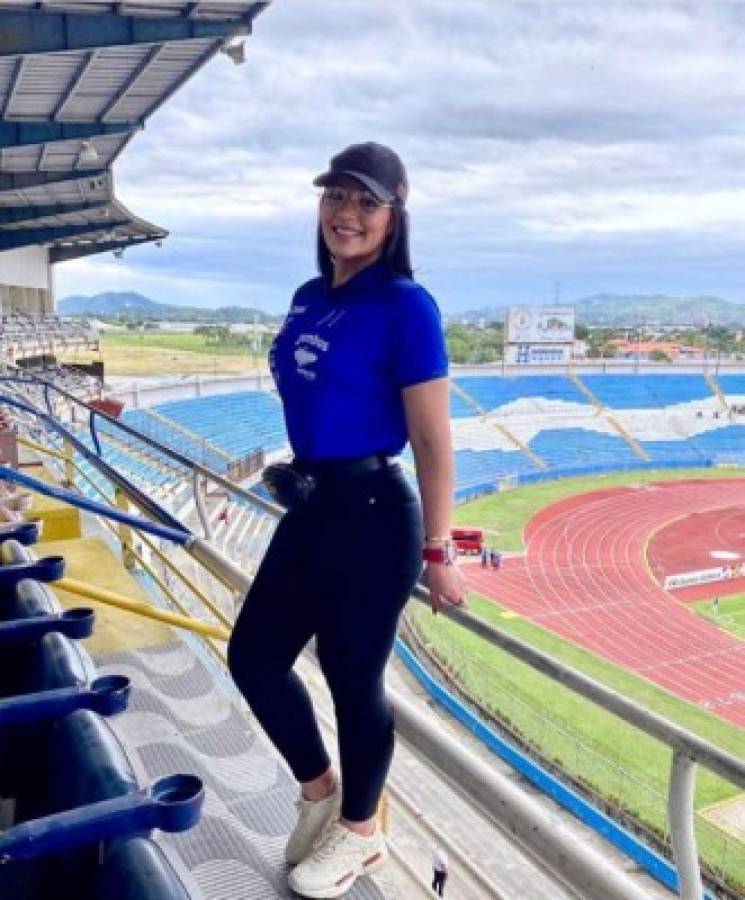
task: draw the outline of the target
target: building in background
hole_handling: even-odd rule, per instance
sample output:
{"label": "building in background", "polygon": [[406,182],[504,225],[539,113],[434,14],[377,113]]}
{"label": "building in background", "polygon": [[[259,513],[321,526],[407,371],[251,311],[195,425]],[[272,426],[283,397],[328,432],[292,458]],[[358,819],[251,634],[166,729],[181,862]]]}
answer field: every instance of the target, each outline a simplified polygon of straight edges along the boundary
{"label": "building in background", "polygon": [[573,307],[565,306],[557,307],[509,307],[506,320],[504,354],[505,362],[510,365],[553,364],[568,364],[572,359],[575,336],[575,312]]}

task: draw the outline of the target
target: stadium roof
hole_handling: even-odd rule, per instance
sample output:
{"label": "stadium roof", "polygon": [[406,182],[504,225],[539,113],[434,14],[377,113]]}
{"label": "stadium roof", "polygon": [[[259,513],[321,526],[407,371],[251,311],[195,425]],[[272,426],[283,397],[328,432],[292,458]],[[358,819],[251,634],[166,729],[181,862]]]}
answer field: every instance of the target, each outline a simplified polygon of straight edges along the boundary
{"label": "stadium roof", "polygon": [[133,215],[114,198],[111,165],[150,115],[220,49],[230,47],[231,58],[241,62],[242,48],[230,45],[234,38],[251,33],[252,21],[270,2],[211,0],[133,0],[129,2],[42,0],[0,0],[0,250],[43,243],[51,248],[50,259],[56,261],[165,238],[168,232]]}

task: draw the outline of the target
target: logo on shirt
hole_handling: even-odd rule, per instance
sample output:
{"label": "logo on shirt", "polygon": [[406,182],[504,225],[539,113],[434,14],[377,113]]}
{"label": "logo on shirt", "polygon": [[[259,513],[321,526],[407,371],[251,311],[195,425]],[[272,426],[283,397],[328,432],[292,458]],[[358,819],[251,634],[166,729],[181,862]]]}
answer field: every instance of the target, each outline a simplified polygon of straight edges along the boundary
{"label": "logo on shirt", "polygon": [[311,334],[302,334],[296,338],[294,356],[296,363],[296,373],[308,380],[314,380],[317,376],[317,372],[311,367],[318,361],[318,353],[313,351],[326,352],[329,348],[329,342],[324,340],[317,334],[309,333]]}

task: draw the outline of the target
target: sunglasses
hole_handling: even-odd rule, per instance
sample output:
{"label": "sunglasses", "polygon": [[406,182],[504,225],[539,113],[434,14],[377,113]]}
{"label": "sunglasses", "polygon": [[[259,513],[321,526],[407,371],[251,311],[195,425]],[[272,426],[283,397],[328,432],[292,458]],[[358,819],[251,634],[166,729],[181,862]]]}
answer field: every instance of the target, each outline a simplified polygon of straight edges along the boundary
{"label": "sunglasses", "polygon": [[391,207],[392,204],[380,200],[370,192],[365,190],[353,190],[341,187],[331,187],[324,189],[320,195],[320,202],[323,207],[332,210],[341,209],[351,199],[363,215],[372,216],[381,209]]}

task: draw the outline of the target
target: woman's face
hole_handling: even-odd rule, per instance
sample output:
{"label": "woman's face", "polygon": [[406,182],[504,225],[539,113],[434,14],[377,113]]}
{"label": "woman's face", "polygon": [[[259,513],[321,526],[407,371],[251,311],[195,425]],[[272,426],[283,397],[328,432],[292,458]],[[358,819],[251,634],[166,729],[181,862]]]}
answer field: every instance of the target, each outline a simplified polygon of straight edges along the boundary
{"label": "woman's face", "polygon": [[[342,194],[347,194],[342,203],[327,204],[322,198],[319,207],[319,216],[323,237],[336,266],[352,267],[360,269],[378,259],[391,228],[393,215],[390,206],[381,205],[373,212],[365,208],[370,206],[368,198],[371,193],[354,179],[345,177],[324,190],[337,201]],[[344,189],[340,195],[339,188]]]}

